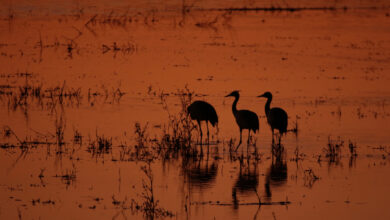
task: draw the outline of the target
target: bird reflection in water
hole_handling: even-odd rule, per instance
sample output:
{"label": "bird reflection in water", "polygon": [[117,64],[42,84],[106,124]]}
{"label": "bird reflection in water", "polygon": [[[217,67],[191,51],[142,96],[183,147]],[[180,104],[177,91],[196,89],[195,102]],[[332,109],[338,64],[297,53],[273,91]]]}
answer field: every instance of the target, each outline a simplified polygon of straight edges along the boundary
{"label": "bird reflection in water", "polygon": [[196,157],[190,158],[183,162],[183,169],[184,175],[187,179],[187,181],[191,189],[196,188],[200,189],[202,191],[206,189],[211,188],[216,179],[218,168],[218,160],[214,160],[210,161],[208,152],[205,157]]}
{"label": "bird reflection in water", "polygon": [[237,197],[237,193],[240,193],[242,195],[247,195],[258,192],[257,191],[257,189],[259,182],[258,165],[258,161],[254,161],[249,159],[244,159],[242,156],[240,159],[240,169],[239,174],[234,185],[232,189],[232,193],[233,207],[235,209],[237,209],[239,204],[239,200]]}
{"label": "bird reflection in water", "polygon": [[[183,188],[183,196],[184,196],[182,200],[184,209],[187,214],[187,218],[189,218],[191,210],[191,202],[194,198],[198,201],[203,201],[203,193],[207,192],[215,186],[216,179],[218,171],[218,164],[219,160],[211,156],[210,150],[209,150],[211,146],[207,145],[207,150],[205,154],[198,154],[195,156],[182,158],[182,166]],[[200,196],[200,199],[195,197]]]}
{"label": "bird reflection in water", "polygon": [[279,144],[272,143],[272,162],[266,174],[265,181],[265,195],[266,195],[265,199],[269,201],[271,201],[272,197],[272,188],[277,188],[282,186],[286,184],[287,180],[287,163],[285,157],[285,153],[284,146],[279,143]]}

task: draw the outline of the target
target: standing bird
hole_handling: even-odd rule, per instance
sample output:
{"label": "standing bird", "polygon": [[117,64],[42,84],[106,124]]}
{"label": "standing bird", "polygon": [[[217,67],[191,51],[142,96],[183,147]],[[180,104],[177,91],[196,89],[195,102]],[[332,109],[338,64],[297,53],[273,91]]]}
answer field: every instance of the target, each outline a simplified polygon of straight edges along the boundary
{"label": "standing bird", "polygon": [[272,132],[272,140],[274,140],[274,129],[278,129],[279,131],[279,143],[280,145],[281,136],[285,133],[287,132],[288,119],[288,115],[287,114],[283,109],[279,108],[270,108],[270,104],[272,100],[272,95],[270,92],[266,92],[263,94],[256,97],[262,97],[267,98],[267,101],[265,105],[265,112],[267,119],[267,121],[271,128]]}
{"label": "standing bird", "polygon": [[188,106],[187,111],[187,112],[190,116],[192,120],[196,120],[199,126],[199,127],[201,139],[202,142],[202,135],[203,137],[201,126],[201,121],[206,121],[207,131],[207,137],[209,140],[209,133],[208,122],[210,122],[214,128],[217,123],[218,123],[218,117],[216,112],[213,106],[208,103],[204,101],[195,101],[190,105]]}
{"label": "standing bird", "polygon": [[257,130],[259,130],[259,122],[257,114],[251,111],[247,110],[237,110],[236,106],[240,96],[238,91],[233,91],[233,92],[226,96],[224,97],[228,97],[232,96],[236,98],[235,99],[232,105],[232,111],[240,130],[240,140],[238,146],[237,145],[236,150],[238,149],[242,142],[242,130],[244,129],[248,129],[248,143],[249,145],[250,135],[250,131],[252,130],[256,133]]}

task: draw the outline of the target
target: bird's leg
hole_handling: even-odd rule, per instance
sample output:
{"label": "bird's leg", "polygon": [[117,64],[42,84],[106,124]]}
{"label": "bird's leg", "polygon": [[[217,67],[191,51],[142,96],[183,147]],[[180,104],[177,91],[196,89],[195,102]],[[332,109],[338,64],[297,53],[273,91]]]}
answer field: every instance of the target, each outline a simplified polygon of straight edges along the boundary
{"label": "bird's leg", "polygon": [[[249,145],[250,147],[249,143],[250,145],[250,129],[248,129],[248,134],[247,147],[247,155],[249,151]],[[249,158],[249,157],[248,156],[248,158]],[[249,166],[248,165],[248,167],[249,167]]]}
{"label": "bird's leg", "polygon": [[235,151],[237,151],[242,142],[242,129],[240,129],[240,138],[239,143],[236,148]]}
{"label": "bird's leg", "polygon": [[272,143],[274,143],[274,130],[275,129],[271,128],[272,134]]}
{"label": "bird's leg", "polygon": [[209,143],[207,143],[207,160],[208,162],[209,154]]}
{"label": "bird's leg", "polygon": [[275,144],[274,135],[272,135],[272,136],[272,147],[273,149]]}
{"label": "bird's leg", "polygon": [[200,132],[200,144],[202,144],[202,136],[203,136],[200,122],[201,121],[197,120]]}
{"label": "bird's leg", "polygon": [[206,121],[207,131],[207,159],[209,155],[209,134],[208,121]]}
{"label": "bird's leg", "polygon": [[242,142],[242,129],[240,129],[240,139],[239,144],[243,143]]}
{"label": "bird's leg", "polygon": [[249,147],[250,139],[250,129],[248,129],[248,137],[247,144]]}
{"label": "bird's leg", "polygon": [[236,187],[233,187],[232,196],[233,201],[233,205],[234,209],[238,209],[238,206],[239,202],[237,198],[237,196]]}
{"label": "bird's leg", "polygon": [[209,144],[209,132],[208,121],[206,121],[207,131],[207,141]]}

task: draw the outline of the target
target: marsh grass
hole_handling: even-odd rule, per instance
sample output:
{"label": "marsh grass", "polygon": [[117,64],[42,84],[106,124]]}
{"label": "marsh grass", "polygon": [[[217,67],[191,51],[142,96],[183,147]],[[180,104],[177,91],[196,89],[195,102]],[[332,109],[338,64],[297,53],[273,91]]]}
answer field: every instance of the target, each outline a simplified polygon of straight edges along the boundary
{"label": "marsh grass", "polygon": [[89,88],[87,93],[87,97],[88,103],[90,106],[94,106],[98,104],[119,104],[121,100],[121,99],[126,93],[127,92],[122,92],[120,88],[116,88],[112,87],[111,89],[107,88],[107,86],[101,84],[100,89],[93,89]]}
{"label": "marsh grass", "polygon": [[348,147],[351,157],[356,157],[358,155],[357,152],[357,144],[352,142],[353,141],[349,140],[348,145]]}
{"label": "marsh grass", "polygon": [[145,219],[155,219],[169,217],[173,217],[174,215],[172,212],[160,207],[159,204],[159,200],[155,197],[154,184],[154,179],[151,167],[151,161],[147,161],[145,165],[140,168],[145,175],[147,177],[142,179],[142,191],[139,196],[142,200],[141,204],[134,199],[131,199],[130,205],[127,205],[127,196],[123,202],[115,199],[113,195],[113,204],[117,206],[121,205],[123,210],[126,209],[130,209],[134,214],[141,211]]}
{"label": "marsh grass", "polygon": [[[65,143],[65,139],[64,134],[65,136],[65,130],[66,126],[65,121],[64,121],[62,116],[60,116],[59,119],[56,119],[55,124],[55,131],[56,143],[59,148],[61,148]],[[56,153],[61,153],[60,151]]]}
{"label": "marsh grass", "polygon": [[134,146],[135,151],[134,156],[134,160],[145,161],[150,161],[154,159],[157,155],[154,148],[150,145],[154,144],[151,141],[147,132],[148,128],[148,123],[142,127],[137,121],[135,124],[134,133],[136,142]]}
{"label": "marsh grass", "polygon": [[113,53],[113,57],[115,58],[119,51],[123,55],[131,55],[137,52],[137,46],[135,43],[128,41],[128,42],[120,44],[120,46],[117,42],[113,42],[112,45],[108,45],[104,44],[102,46],[102,54],[107,54],[105,53],[111,52]]}
{"label": "marsh grass", "polygon": [[90,31],[93,35],[97,36],[97,30],[100,28],[104,28],[108,27],[113,29],[118,28],[125,29],[138,24],[143,24],[149,26],[156,24],[159,20],[154,9],[145,12],[141,12],[131,13],[128,10],[123,12],[116,11],[112,10],[107,13],[102,14],[98,14],[92,15],[84,25],[88,31]]}
{"label": "marsh grass", "polygon": [[97,158],[98,157],[100,156],[103,157],[105,153],[106,154],[111,153],[113,144],[112,142],[112,138],[108,138],[103,135],[98,135],[97,131],[96,134],[96,139],[92,140],[90,140],[87,148],[87,152],[89,152],[92,156]]}
{"label": "marsh grass", "polygon": [[63,183],[68,186],[69,186],[75,182],[77,178],[77,171],[75,166],[73,163],[73,167],[71,169],[67,169],[66,168],[65,173],[59,174],[57,174],[53,177],[57,178],[60,178],[62,182]]}
{"label": "marsh grass", "polygon": [[146,147],[146,144],[148,140],[148,136],[146,132],[147,132],[148,124],[147,124],[143,127],[141,127],[140,123],[136,122],[135,124],[135,128],[134,130],[136,142],[135,148],[137,149]]}
{"label": "marsh grass", "polygon": [[59,86],[46,88],[41,84],[37,84],[29,83],[27,79],[25,84],[17,87],[10,92],[6,94],[7,105],[9,110],[15,111],[20,108],[22,111],[27,112],[30,107],[34,105],[43,109],[47,109],[53,112],[58,105],[80,105],[82,98],[81,92],[81,88],[70,88],[66,87],[66,81],[63,82],[62,86]]}
{"label": "marsh grass", "polygon": [[133,151],[133,147],[130,146],[126,144],[120,144],[119,147],[119,160],[122,161],[133,161],[133,158],[131,156]]}
{"label": "marsh grass", "polygon": [[[27,137],[23,139],[18,136],[9,126],[4,126],[3,129],[3,136],[7,141],[8,142],[0,143],[0,148],[5,149],[12,149],[17,148],[21,149],[22,152],[25,153],[27,152],[29,148],[36,148],[38,145],[43,144],[53,144],[45,140],[45,142],[37,140],[37,138]],[[13,136],[14,140],[11,140]]]}
{"label": "marsh grass", "polygon": [[28,118],[29,110],[33,108],[38,108],[41,110],[47,110],[52,114],[58,111],[57,107],[80,107],[84,102],[84,97],[87,97],[87,103],[89,106],[93,106],[97,104],[119,104],[122,98],[126,93],[122,91],[120,87],[114,87],[110,88],[102,84],[99,88],[88,88],[86,93],[79,87],[72,87],[68,86],[66,81],[64,81],[59,85],[50,87],[46,87],[43,83],[36,80],[37,74],[29,73],[24,73],[8,74],[3,77],[15,78],[15,83],[12,85],[0,85],[0,102],[4,103],[10,111],[15,111],[19,110],[23,112],[26,117]]}
{"label": "marsh grass", "polygon": [[309,168],[310,169],[304,170],[304,174],[303,178],[304,182],[304,186],[309,187],[307,188],[312,188],[315,182],[320,179],[314,172],[313,170]]}
{"label": "marsh grass", "polygon": [[73,140],[73,144],[82,146],[83,142],[83,137],[79,130],[75,129],[74,131]]}
{"label": "marsh grass", "polygon": [[297,137],[298,135],[299,130],[298,125],[298,121],[299,117],[300,116],[296,115],[296,122],[295,120],[294,125],[293,128],[289,131],[293,132]]}
{"label": "marsh grass", "polygon": [[290,160],[295,162],[298,163],[298,161],[303,161],[306,156],[306,154],[300,152],[300,150],[298,146],[297,146],[295,150],[294,151],[293,158],[290,159]]}
{"label": "marsh grass", "polygon": [[156,144],[156,149],[164,158],[168,158],[174,156],[179,153],[184,157],[196,157],[199,152],[196,148],[198,147],[193,143],[193,131],[196,130],[196,125],[192,121],[187,112],[187,107],[191,104],[194,92],[189,90],[187,86],[183,89],[179,90],[173,95],[179,98],[180,103],[179,106],[179,111],[173,114],[170,109],[168,103],[167,99],[169,95],[165,93],[161,92],[160,99],[163,110],[167,113],[168,117],[168,123],[163,126],[162,133]]}
{"label": "marsh grass", "polygon": [[[190,118],[187,112],[187,108],[191,101],[194,93],[187,88],[180,90],[176,93],[172,93],[173,97],[178,98],[180,103],[172,114],[167,101],[168,94],[161,92],[160,98],[162,107],[168,113],[168,122],[163,126],[161,135],[157,135],[153,139],[149,138],[149,124],[142,125],[139,123],[134,123],[134,135],[130,142],[133,144],[123,143],[113,143],[113,138],[100,134],[96,131],[95,138],[90,138],[84,145],[84,137],[78,129],[73,128],[73,134],[70,140],[66,140],[66,121],[62,108],[53,110],[55,114],[54,129],[52,133],[46,134],[33,130],[37,135],[33,137],[28,137],[21,139],[14,133],[10,127],[4,127],[2,131],[2,136],[6,139],[13,137],[17,141],[13,144],[10,142],[0,144],[2,149],[19,147],[25,152],[32,148],[42,145],[47,145],[47,155],[51,155],[52,148],[49,146],[56,145],[55,154],[62,158],[62,154],[69,155],[69,159],[79,158],[74,156],[77,150],[76,145],[80,148],[86,146],[86,151],[90,153],[93,157],[104,157],[105,153],[113,156],[112,161],[147,161],[159,158],[164,160],[176,158],[180,155],[185,158],[202,156],[203,146],[199,146],[193,143],[194,130],[196,134],[196,127]],[[58,105],[54,103],[64,103],[67,97],[81,96],[81,89],[74,92],[67,93],[65,81],[62,86],[49,91],[48,96],[46,91],[43,93],[37,92],[41,98],[48,97],[52,100],[53,106]],[[119,90],[112,90],[119,97],[124,94]],[[98,96],[103,94],[94,94],[91,96]],[[105,95],[108,98],[108,89]],[[29,92],[23,92],[23,94],[29,94]]]}
{"label": "marsh grass", "polygon": [[339,163],[341,158],[342,149],[344,145],[344,141],[341,140],[339,136],[337,140],[332,140],[330,136],[328,138],[328,142],[327,146],[323,148],[323,152],[325,153],[325,157],[328,158],[330,163]]}
{"label": "marsh grass", "polygon": [[154,180],[151,167],[150,166],[150,161],[146,166],[142,166],[141,169],[146,176],[146,179],[143,179],[142,182],[143,191],[141,195],[141,197],[143,200],[142,204],[140,207],[144,215],[147,219],[151,219],[165,217],[172,217],[174,216],[172,212],[166,210],[160,207],[159,206],[159,202],[160,201],[155,198],[154,187]]}

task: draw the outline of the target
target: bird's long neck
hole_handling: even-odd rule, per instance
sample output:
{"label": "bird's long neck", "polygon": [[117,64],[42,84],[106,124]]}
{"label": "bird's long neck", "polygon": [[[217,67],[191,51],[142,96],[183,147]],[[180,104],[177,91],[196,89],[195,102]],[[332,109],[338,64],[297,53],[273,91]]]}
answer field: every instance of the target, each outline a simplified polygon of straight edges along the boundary
{"label": "bird's long neck", "polygon": [[272,97],[268,97],[270,98],[267,98],[267,101],[265,105],[265,112],[266,116],[268,116],[270,111],[270,104],[272,100]]}
{"label": "bird's long neck", "polygon": [[239,99],[239,96],[235,96],[235,99],[232,105],[232,109],[234,116],[237,112],[238,111],[236,105],[237,107],[237,103]]}

